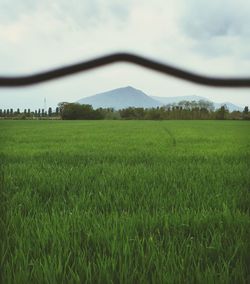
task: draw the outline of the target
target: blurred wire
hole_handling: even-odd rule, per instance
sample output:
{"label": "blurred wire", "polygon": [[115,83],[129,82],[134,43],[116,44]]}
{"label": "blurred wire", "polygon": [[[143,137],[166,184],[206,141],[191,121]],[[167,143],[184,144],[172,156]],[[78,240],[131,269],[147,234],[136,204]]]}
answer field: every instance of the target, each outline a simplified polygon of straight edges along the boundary
{"label": "blurred wire", "polygon": [[114,54],[103,56],[79,63],[74,64],[38,73],[36,73],[24,76],[0,76],[0,87],[18,87],[32,85],[55,79],[101,67],[116,62],[126,62],[131,63],[171,76],[198,84],[215,87],[228,87],[232,88],[241,87],[250,87],[250,77],[242,78],[213,77],[205,76],[178,68],[174,67],[170,65],[143,57],[138,55],[126,53],[114,53]]}

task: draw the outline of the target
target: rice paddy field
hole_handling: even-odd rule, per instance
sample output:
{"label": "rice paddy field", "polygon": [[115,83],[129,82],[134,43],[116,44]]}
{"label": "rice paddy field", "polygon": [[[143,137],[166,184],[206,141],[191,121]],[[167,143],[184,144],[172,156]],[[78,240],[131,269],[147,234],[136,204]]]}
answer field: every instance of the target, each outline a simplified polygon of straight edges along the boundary
{"label": "rice paddy field", "polygon": [[0,121],[1,194],[0,199],[1,221],[0,235],[1,251],[1,283],[250,283],[250,123],[246,121]]}

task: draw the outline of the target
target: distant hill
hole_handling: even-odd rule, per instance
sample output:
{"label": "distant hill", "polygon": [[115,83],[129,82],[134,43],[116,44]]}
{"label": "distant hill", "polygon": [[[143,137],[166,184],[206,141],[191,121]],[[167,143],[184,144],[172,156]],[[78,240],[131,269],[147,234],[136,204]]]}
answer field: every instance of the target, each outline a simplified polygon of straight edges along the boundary
{"label": "distant hill", "polygon": [[200,96],[193,95],[191,96],[183,96],[167,97],[162,97],[152,96],[152,98],[158,101],[159,101],[165,105],[167,104],[178,103],[181,101],[185,100],[188,101],[194,101],[205,100],[209,100],[205,98]]}
{"label": "distant hill", "polygon": [[230,112],[235,111],[243,111],[243,107],[238,106],[229,102],[226,102],[222,103],[214,103],[215,109],[219,109],[222,105],[226,105]]}
{"label": "distant hill", "polygon": [[160,103],[167,104],[178,103],[181,101],[195,101],[204,100],[212,102],[214,105],[215,109],[219,109],[222,105],[227,105],[228,108],[230,112],[235,111],[233,110],[239,111],[243,111],[243,108],[234,104],[230,103],[231,102],[216,103],[204,97],[193,95],[191,96],[187,96],[169,97],[162,97],[152,96],[152,98],[156,100],[162,102]]}
{"label": "distant hill", "polygon": [[[78,103],[83,104],[88,104],[92,105],[94,109],[102,107],[103,108],[109,108],[111,107],[118,110],[119,109],[130,107],[140,107],[147,108],[158,107],[169,104],[176,103],[184,100],[189,101],[196,101],[203,100],[210,101],[209,99],[199,96],[194,95],[192,96],[187,96],[165,97],[149,96],[140,90],[134,88],[130,86],[116,89],[83,98],[77,101]],[[233,104],[229,102],[223,103],[213,103],[216,109],[217,109],[226,104],[229,110],[231,111],[238,110],[242,112],[243,108]]]}
{"label": "distant hill", "polygon": [[156,107],[162,105],[162,103],[147,95],[141,91],[132,87],[128,86],[129,87],[125,87],[116,89],[84,98],[78,100],[78,103],[83,104],[91,104],[95,108],[101,108],[99,107],[105,108],[112,107],[116,109],[120,109],[130,107],[138,107],[149,108]]}

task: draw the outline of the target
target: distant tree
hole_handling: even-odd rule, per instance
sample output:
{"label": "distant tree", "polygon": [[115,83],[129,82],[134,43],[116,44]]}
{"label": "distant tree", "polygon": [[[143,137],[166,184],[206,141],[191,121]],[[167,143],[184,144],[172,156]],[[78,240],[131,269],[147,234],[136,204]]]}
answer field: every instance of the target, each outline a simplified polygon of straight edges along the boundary
{"label": "distant tree", "polygon": [[59,114],[59,107],[56,107],[56,116],[60,115]]}
{"label": "distant tree", "polygon": [[209,111],[213,111],[214,109],[214,104],[212,102],[205,100],[199,100],[198,103],[198,107],[201,109],[205,109]]}
{"label": "distant tree", "polygon": [[136,119],[136,117],[135,108],[131,107],[130,107],[120,110],[120,115],[122,119]]}
{"label": "distant tree", "polygon": [[58,102],[59,113],[62,114],[64,107],[68,105],[70,103],[66,102],[60,102],[59,104]]}
{"label": "distant tree", "polygon": [[248,106],[245,106],[243,112],[243,119],[250,119],[249,110]]}
{"label": "distant tree", "polygon": [[185,101],[185,109],[190,110],[192,105],[191,102],[187,101]]}
{"label": "distant tree", "polygon": [[40,118],[41,114],[41,109],[39,107],[38,111],[38,115]]}
{"label": "distant tree", "polygon": [[119,112],[120,111],[115,111],[115,109],[113,108],[99,108],[95,110],[100,113],[102,117],[102,119],[115,120],[119,119],[121,118]]}
{"label": "distant tree", "polygon": [[[104,118],[103,114],[101,110],[94,110],[91,105],[83,105],[76,103],[63,103],[63,105],[61,107],[61,113],[62,119],[76,120],[77,119],[100,119]],[[59,108],[60,110],[60,105]]]}
{"label": "distant tree", "polygon": [[223,105],[217,112],[216,119],[223,120],[227,118],[228,110],[226,105]]}
{"label": "distant tree", "polygon": [[[144,108],[137,108],[133,107],[129,107],[125,109],[123,109],[119,111],[121,118],[126,119],[144,119],[146,111]],[[159,111],[159,108],[158,109]]]}
{"label": "distant tree", "polygon": [[230,114],[230,119],[237,120],[243,119],[242,118],[242,113],[239,111],[232,111]]}
{"label": "distant tree", "polygon": [[42,117],[46,116],[45,115],[44,109],[42,109]]}
{"label": "distant tree", "polygon": [[4,116],[3,115],[3,112],[1,108],[0,110],[0,117]]}
{"label": "distant tree", "polygon": [[198,109],[200,107],[200,103],[194,100],[190,102],[189,101],[191,111],[193,109]]}
{"label": "distant tree", "polygon": [[17,108],[17,112],[16,112],[18,116],[20,114],[20,110],[21,109]]}
{"label": "distant tree", "polygon": [[7,117],[9,117],[10,113],[10,110],[8,108],[6,113]]}
{"label": "distant tree", "polygon": [[36,118],[38,115],[38,111],[36,109],[34,115]]}
{"label": "distant tree", "polygon": [[151,120],[159,120],[163,119],[162,111],[161,109],[149,108],[151,109],[147,109],[145,114],[145,118]]}
{"label": "distant tree", "polygon": [[52,115],[52,108],[50,106],[48,109],[48,116],[51,117]]}

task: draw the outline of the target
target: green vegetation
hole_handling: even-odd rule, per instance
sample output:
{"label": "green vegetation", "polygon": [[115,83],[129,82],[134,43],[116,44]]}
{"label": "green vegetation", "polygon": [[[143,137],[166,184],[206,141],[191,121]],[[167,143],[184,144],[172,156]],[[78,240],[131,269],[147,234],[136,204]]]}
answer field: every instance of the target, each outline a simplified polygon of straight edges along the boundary
{"label": "green vegetation", "polygon": [[119,119],[128,120],[227,120],[250,120],[250,115],[248,107],[246,105],[243,111],[235,111],[229,112],[226,104],[215,110],[212,102],[201,100],[199,101],[180,101],[177,105],[176,103],[165,105],[161,107],[152,108],[132,107],[116,110],[113,108],[101,108],[95,109],[90,105],[76,103],[60,102],[54,112],[50,106],[48,110],[40,109],[33,111],[24,109],[21,113],[19,108],[15,111],[11,109],[4,110],[0,109],[0,119],[7,119],[18,120],[22,119],[37,120],[56,120],[60,119],[67,120],[102,120],[100,119],[115,120]]}
{"label": "green vegetation", "polygon": [[250,125],[248,121],[106,121],[0,121],[1,193],[0,199],[1,221],[1,276],[0,283],[8,283],[250,283]]}
{"label": "green vegetation", "polygon": [[78,103],[61,103],[59,104],[61,112],[60,110],[60,112],[62,119],[67,120],[74,120],[79,119],[84,120],[85,119],[93,120],[104,119],[104,116],[101,110],[100,109],[96,110],[93,109],[91,105],[82,105]]}

